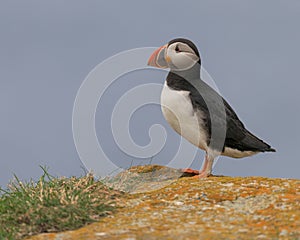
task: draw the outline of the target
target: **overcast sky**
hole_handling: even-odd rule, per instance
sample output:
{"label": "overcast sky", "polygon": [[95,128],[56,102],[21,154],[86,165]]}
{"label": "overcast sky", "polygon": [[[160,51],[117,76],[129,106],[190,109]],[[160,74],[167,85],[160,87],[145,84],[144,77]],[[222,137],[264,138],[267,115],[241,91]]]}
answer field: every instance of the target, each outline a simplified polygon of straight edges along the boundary
{"label": "overcast sky", "polygon": [[[220,0],[216,1],[123,1],[79,0],[23,1],[8,0],[0,2],[0,106],[1,114],[0,137],[1,149],[0,186],[5,186],[15,173],[22,179],[37,178],[42,172],[38,165],[48,166],[51,174],[70,176],[83,174],[82,165],[74,144],[72,132],[72,112],[75,97],[80,86],[89,72],[98,64],[109,57],[122,51],[140,47],[158,47],[177,37],[185,37],[191,39],[199,48],[203,66],[213,78],[221,93],[235,110],[248,129],[277,149],[276,153],[261,154],[248,158],[237,160],[224,157],[220,158],[213,171],[217,174],[236,176],[248,176],[255,175],[273,177],[300,178],[300,162],[298,154],[300,139],[299,84],[300,28],[300,2],[296,0],[280,1],[271,0],[255,1]],[[123,93],[140,84],[149,83],[163,83],[166,72],[147,69],[130,73],[120,77],[105,94],[99,104],[96,116],[96,127],[99,141],[109,158],[124,167],[146,162],[124,154],[115,144],[109,127],[110,119],[108,115],[116,102]],[[130,131],[137,144],[144,145],[149,141],[148,131],[150,126],[157,123],[165,126],[168,136],[165,148],[151,160],[154,164],[167,164],[178,146],[179,137],[166,123],[158,106],[150,105],[142,108],[133,116]],[[196,168],[200,167],[204,154],[200,149],[192,166]]]}

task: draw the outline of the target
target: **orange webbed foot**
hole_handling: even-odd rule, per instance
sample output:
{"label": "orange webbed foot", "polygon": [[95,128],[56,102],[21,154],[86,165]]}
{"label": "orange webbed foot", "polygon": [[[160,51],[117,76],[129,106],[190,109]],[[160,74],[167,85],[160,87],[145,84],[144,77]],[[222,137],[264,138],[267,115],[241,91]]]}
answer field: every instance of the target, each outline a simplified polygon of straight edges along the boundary
{"label": "orange webbed foot", "polygon": [[184,169],[181,169],[182,173],[183,173],[182,177],[186,177],[201,178],[205,178],[210,176],[210,174],[205,171],[200,171],[188,168]]}

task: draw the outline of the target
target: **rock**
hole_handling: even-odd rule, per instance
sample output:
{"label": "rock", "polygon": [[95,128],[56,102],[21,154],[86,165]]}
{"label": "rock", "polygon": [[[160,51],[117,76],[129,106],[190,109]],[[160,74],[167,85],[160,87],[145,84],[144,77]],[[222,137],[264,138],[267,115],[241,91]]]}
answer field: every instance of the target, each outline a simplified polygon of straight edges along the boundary
{"label": "rock", "polygon": [[182,177],[192,176],[194,174],[184,173],[179,169],[170,168],[157,165],[148,165],[144,166],[135,166],[118,174],[117,176],[109,178],[104,179],[105,184],[117,190],[118,190],[130,193],[138,193],[147,192],[159,189],[171,184],[173,182]]}
{"label": "rock", "polygon": [[112,215],[104,218],[100,221],[76,230],[57,234],[43,234],[29,238],[33,240],[52,239],[141,239],[174,239],[178,240],[189,239],[300,239],[300,180],[292,179],[279,179],[259,177],[218,177],[214,176],[202,179],[183,177],[180,170],[159,166],[138,166],[125,171],[113,178],[105,180],[107,185],[132,194],[125,194],[119,204],[120,208]]}

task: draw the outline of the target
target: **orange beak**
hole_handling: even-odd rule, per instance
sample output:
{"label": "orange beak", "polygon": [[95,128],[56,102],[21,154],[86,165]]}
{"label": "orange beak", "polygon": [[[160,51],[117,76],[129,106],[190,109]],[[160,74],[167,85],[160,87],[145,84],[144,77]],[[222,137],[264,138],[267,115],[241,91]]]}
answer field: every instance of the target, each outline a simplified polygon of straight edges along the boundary
{"label": "orange beak", "polygon": [[168,68],[168,66],[167,62],[165,58],[165,51],[167,47],[167,45],[164,45],[153,52],[148,61],[148,65],[153,67],[162,68]]}

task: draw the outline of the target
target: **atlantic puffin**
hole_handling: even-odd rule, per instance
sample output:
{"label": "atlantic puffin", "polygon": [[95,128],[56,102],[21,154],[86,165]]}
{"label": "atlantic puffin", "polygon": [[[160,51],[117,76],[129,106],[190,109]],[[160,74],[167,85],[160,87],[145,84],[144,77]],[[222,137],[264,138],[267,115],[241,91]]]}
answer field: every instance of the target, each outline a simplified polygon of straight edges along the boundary
{"label": "atlantic puffin", "polygon": [[174,130],[191,143],[206,152],[205,159],[201,171],[190,169],[181,169],[186,173],[194,175],[200,178],[208,177],[212,172],[213,162],[216,157],[222,155],[235,158],[240,158],[250,156],[262,152],[275,152],[276,150],[247,130],[233,109],[224,98],[220,96],[217,92],[202,80],[200,76],[201,60],[199,52],[195,44],[190,40],[183,38],[176,38],[154,51],[147,62],[149,66],[160,68],[169,68],[170,70],[166,78],[161,95],[161,107],[163,115],[166,120]]}

